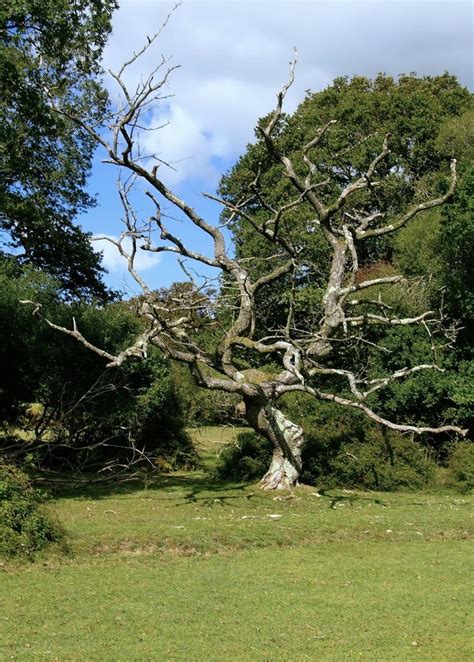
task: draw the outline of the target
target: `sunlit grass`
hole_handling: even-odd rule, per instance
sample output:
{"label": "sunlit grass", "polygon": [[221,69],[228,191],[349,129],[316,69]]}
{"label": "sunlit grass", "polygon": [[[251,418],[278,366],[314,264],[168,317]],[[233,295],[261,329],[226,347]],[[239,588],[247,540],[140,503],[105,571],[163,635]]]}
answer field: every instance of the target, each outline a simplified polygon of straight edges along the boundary
{"label": "sunlit grass", "polygon": [[280,549],[273,547],[227,554],[162,560],[156,557],[98,557],[55,567],[41,567],[3,576],[2,659],[97,660],[290,660],[406,660],[472,660],[472,632],[469,623],[472,595],[466,565],[470,560],[468,544],[451,541],[438,544],[405,542],[394,545],[373,542],[328,544]]}
{"label": "sunlit grass", "polygon": [[170,550],[174,553],[215,553],[227,550],[274,546],[308,546],[334,542],[375,541],[392,543],[415,541],[434,542],[469,539],[472,533],[472,498],[448,493],[424,494],[402,494],[343,492],[318,493],[314,488],[305,487],[292,494],[264,493],[255,485],[212,483],[202,472],[162,477],[156,484],[145,489],[133,486],[84,490],[81,494],[74,493],[60,498],[51,506],[70,534],[76,555],[127,553],[139,553],[140,548],[147,548],[149,553],[165,555]]}
{"label": "sunlit grass", "polygon": [[[323,494],[308,486],[290,494],[262,493],[256,485],[214,483],[204,470],[165,476],[146,488],[135,484],[62,493],[50,505],[70,534],[72,555],[67,558],[51,555],[30,563],[4,565],[1,575],[0,659],[95,660],[348,660],[472,660],[474,651],[469,648],[474,636],[468,620],[472,607],[472,498],[448,492],[397,494],[338,491]],[[228,441],[232,432],[213,429],[198,444],[211,461],[222,441]]]}

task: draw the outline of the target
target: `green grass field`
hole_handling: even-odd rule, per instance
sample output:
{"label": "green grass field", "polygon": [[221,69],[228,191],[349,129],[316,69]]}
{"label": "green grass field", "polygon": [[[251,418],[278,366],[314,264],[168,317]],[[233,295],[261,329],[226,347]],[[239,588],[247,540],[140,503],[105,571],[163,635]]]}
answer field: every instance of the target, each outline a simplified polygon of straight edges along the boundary
{"label": "green grass field", "polygon": [[[291,494],[261,493],[257,486],[212,484],[204,471],[164,476],[146,489],[134,485],[63,493],[49,505],[70,534],[71,553],[66,559],[55,552],[32,563],[5,563],[0,574],[0,659],[31,660],[249,660],[474,660],[472,613],[472,497],[447,493],[378,494],[340,491],[320,494],[313,488],[302,488]],[[210,429],[196,433],[196,442],[208,467],[223,443],[232,437],[233,432]]]}

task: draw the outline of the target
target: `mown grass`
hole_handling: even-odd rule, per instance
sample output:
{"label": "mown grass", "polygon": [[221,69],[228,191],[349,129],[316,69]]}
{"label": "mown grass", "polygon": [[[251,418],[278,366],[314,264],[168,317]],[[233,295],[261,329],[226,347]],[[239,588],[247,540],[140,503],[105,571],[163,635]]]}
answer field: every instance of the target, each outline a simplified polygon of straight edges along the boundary
{"label": "mown grass", "polygon": [[96,660],[362,660],[471,660],[473,651],[469,649],[469,599],[465,571],[467,556],[464,547],[451,541],[439,545],[412,543],[385,546],[378,543],[336,543],[314,547],[250,550],[227,555],[162,560],[152,557],[98,558],[65,566],[37,568],[3,577],[4,593],[9,596],[7,608],[3,610],[3,659]]}
{"label": "mown grass", "polygon": [[[469,618],[472,607],[472,498],[451,493],[384,494],[351,492],[318,493],[315,488],[303,488],[292,494],[261,493],[257,486],[212,484],[205,471],[164,476],[150,486],[120,486],[61,493],[50,505],[70,534],[73,555],[68,558],[51,555],[32,563],[4,565],[1,575],[0,659],[93,660],[357,660],[471,660],[474,656]],[[200,441],[208,466],[219,443],[217,429]]]}

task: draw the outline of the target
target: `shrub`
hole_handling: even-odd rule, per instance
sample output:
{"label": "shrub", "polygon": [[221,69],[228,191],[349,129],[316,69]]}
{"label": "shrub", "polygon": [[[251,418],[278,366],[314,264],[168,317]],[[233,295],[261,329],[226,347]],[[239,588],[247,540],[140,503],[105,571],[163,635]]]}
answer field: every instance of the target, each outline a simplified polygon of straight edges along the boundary
{"label": "shrub", "polygon": [[321,489],[334,487],[355,488],[381,491],[412,490],[421,489],[433,483],[435,476],[435,464],[427,455],[423,447],[408,437],[371,428],[364,429],[353,432],[345,431],[339,435],[316,439],[310,436],[304,450],[305,466],[303,481],[315,484]]}
{"label": "shrub", "polygon": [[272,455],[272,451],[270,443],[255,433],[250,431],[239,434],[235,442],[224,447],[220,454],[215,471],[215,476],[222,480],[240,481],[239,480],[252,482],[258,480],[264,475],[268,468]]}
{"label": "shrub", "polygon": [[73,318],[84,336],[93,344],[114,354],[126,347],[142,328],[133,311],[134,302],[117,302],[103,307],[81,303],[66,303],[61,298],[57,283],[34,268],[10,268],[0,256],[0,425],[8,435],[0,435],[0,454],[4,463],[28,465],[40,471],[75,473],[93,473],[114,468],[149,466],[149,460],[161,459],[173,468],[187,466],[195,462],[192,446],[184,431],[186,422],[176,386],[171,378],[169,363],[156,348],[150,348],[148,358],[142,361],[126,362],[119,368],[107,370],[103,359],[73,339],[50,328],[32,315],[31,308],[17,304],[23,298],[41,303],[43,314],[59,324],[69,328]]}
{"label": "shrub", "polygon": [[0,556],[26,556],[31,555],[53,543],[61,543],[64,539],[64,533],[58,525],[42,507],[45,495],[33,488],[27,476],[17,468],[7,465],[0,465]]}
{"label": "shrub", "polygon": [[303,452],[303,467],[302,482],[317,485],[319,489],[335,487],[381,490],[414,490],[429,486],[435,479],[435,463],[427,456],[427,450],[418,440],[412,441],[410,437],[404,436],[373,425],[362,413],[342,409],[336,405],[321,403],[316,407],[309,399],[295,396],[284,400],[285,410],[291,419],[303,426],[306,437],[306,442]]}
{"label": "shrub", "polygon": [[456,443],[449,457],[448,470],[451,485],[466,493],[473,491],[474,487],[474,445],[470,440]]}

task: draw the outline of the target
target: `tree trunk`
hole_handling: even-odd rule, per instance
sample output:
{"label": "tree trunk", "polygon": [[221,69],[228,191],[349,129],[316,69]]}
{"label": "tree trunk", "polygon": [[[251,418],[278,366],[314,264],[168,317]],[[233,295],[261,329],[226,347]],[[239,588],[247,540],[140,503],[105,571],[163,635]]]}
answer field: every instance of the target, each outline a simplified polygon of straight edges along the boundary
{"label": "tree trunk", "polygon": [[301,455],[304,443],[304,435],[302,427],[290,421],[280,410],[270,403],[264,403],[246,402],[246,417],[251,426],[258,432],[271,441],[273,448],[273,456],[269,469],[260,482],[263,490],[280,489],[290,489],[297,486],[302,467]]}

